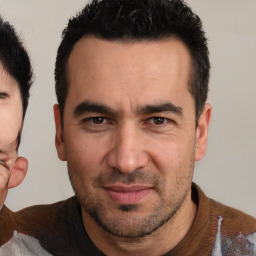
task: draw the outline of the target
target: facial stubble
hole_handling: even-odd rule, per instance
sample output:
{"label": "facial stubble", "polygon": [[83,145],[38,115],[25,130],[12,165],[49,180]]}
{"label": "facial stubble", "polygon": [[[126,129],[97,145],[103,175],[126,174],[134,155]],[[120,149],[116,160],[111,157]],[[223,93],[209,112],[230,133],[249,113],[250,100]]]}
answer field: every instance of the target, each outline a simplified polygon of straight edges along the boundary
{"label": "facial stubble", "polygon": [[[181,207],[191,188],[192,179],[194,167],[194,155],[193,153],[188,166],[180,166],[180,170],[177,171],[176,184],[176,190],[168,193],[167,189],[162,178],[147,171],[141,170],[136,170],[129,174],[125,174],[114,168],[111,173],[94,177],[93,182],[93,187],[96,188],[94,192],[90,191],[87,187],[84,187],[81,180],[76,173],[81,173],[80,167],[73,162],[68,161],[69,176],[73,188],[82,208],[102,229],[114,236],[128,238],[137,238],[146,236],[157,230],[165,224],[173,219]],[[108,205],[104,204],[104,200],[98,196],[96,191],[106,184],[112,183],[117,182],[128,184],[136,183],[149,184],[153,184],[155,188],[155,193],[157,193],[160,201],[152,206],[151,211],[145,215],[139,214],[143,207],[140,205],[119,205],[112,209],[112,214],[108,215]],[[182,172],[183,168],[189,168],[186,175],[178,175]]]}

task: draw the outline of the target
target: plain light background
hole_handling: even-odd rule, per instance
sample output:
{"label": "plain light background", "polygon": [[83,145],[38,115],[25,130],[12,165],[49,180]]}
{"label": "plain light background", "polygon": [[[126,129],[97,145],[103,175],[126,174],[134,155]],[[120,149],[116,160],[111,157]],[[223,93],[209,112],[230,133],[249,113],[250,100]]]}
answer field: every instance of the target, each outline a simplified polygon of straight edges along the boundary
{"label": "plain light background", "polygon": [[[204,159],[196,164],[194,181],[200,185],[208,196],[226,204],[242,210],[256,217],[256,84],[256,14],[256,0],[187,0],[188,3],[201,18],[209,41],[210,56],[212,68],[211,73],[209,102],[213,105],[213,115],[211,123],[208,148],[208,152]],[[68,179],[66,164],[60,161],[57,156],[54,143],[55,130],[52,106],[56,101],[54,89],[54,66],[57,48],[60,42],[62,29],[66,26],[68,19],[83,7],[87,1],[77,0],[0,0],[0,12],[3,17],[15,26],[16,30],[20,33],[31,57],[35,75],[35,80],[32,90],[19,153],[29,159],[29,168],[27,176],[23,183],[17,188],[10,190],[6,204],[12,209],[16,210],[34,204],[51,203],[74,195]]]}

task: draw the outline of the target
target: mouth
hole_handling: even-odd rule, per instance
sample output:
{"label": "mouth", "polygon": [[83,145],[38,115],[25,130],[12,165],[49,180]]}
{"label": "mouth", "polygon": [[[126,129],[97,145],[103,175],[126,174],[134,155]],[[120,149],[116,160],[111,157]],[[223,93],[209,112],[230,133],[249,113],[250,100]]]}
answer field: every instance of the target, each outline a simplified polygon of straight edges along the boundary
{"label": "mouth", "polygon": [[119,185],[115,185],[105,186],[104,189],[107,194],[112,201],[119,204],[128,205],[133,205],[139,203],[153,191],[153,187],[148,186],[144,185],[131,185],[129,186],[121,184]]}

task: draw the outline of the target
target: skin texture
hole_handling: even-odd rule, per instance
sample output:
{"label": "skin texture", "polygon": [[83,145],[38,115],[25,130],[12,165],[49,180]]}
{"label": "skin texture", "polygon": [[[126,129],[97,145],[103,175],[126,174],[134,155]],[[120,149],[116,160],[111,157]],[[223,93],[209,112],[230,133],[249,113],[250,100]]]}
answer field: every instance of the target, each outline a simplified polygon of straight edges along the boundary
{"label": "skin texture", "polygon": [[[7,152],[12,151],[16,151],[16,147],[17,137],[18,133],[21,131],[22,123],[22,103],[18,86],[17,82],[7,73],[0,63],[0,113],[1,117],[0,136],[0,149]],[[3,150],[4,147],[7,150]]]}
{"label": "skin texture", "polygon": [[[206,105],[196,128],[194,99],[188,90],[188,84],[190,72],[190,55],[184,44],[175,39],[161,40],[153,42],[128,42],[108,41],[91,37],[83,37],[75,46],[68,60],[68,76],[69,86],[64,113],[64,122],[62,128],[58,105],[54,107],[56,127],[56,146],[60,160],[68,161],[68,169],[71,182],[82,207],[82,215],[85,228],[95,245],[107,255],[161,255],[173,248],[185,236],[191,225],[196,213],[196,207],[191,198],[191,185],[195,161],[199,160],[205,155],[207,140],[207,132],[212,106]],[[158,242],[159,246],[151,246]]]}
{"label": "skin texture", "polygon": [[23,122],[22,117],[22,103],[20,94],[17,82],[7,73],[0,61],[0,130],[0,198],[0,211],[4,203],[9,188],[15,187],[21,183],[26,174],[27,168],[27,159],[17,156],[17,138],[21,131]]}

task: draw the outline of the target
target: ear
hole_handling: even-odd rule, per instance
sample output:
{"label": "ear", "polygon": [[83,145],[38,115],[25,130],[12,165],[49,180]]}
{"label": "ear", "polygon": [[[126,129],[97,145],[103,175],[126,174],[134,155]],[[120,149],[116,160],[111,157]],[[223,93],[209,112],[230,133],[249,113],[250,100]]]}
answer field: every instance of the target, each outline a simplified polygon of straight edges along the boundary
{"label": "ear", "polygon": [[17,186],[22,182],[25,177],[27,173],[28,166],[28,162],[26,158],[22,157],[18,157],[15,162],[14,162],[12,166],[9,180],[8,184],[8,188],[13,188]]}
{"label": "ear", "polygon": [[60,105],[56,104],[54,106],[54,111],[55,125],[56,131],[55,140],[55,144],[58,156],[60,160],[65,161],[66,161],[66,156],[64,144],[63,135],[61,119],[61,116],[59,106]]}
{"label": "ear", "polygon": [[202,159],[206,153],[207,148],[208,136],[208,132],[210,120],[211,119],[212,107],[210,104],[205,104],[204,109],[198,120],[198,125],[196,131],[196,142],[195,157],[195,161],[198,161]]}

